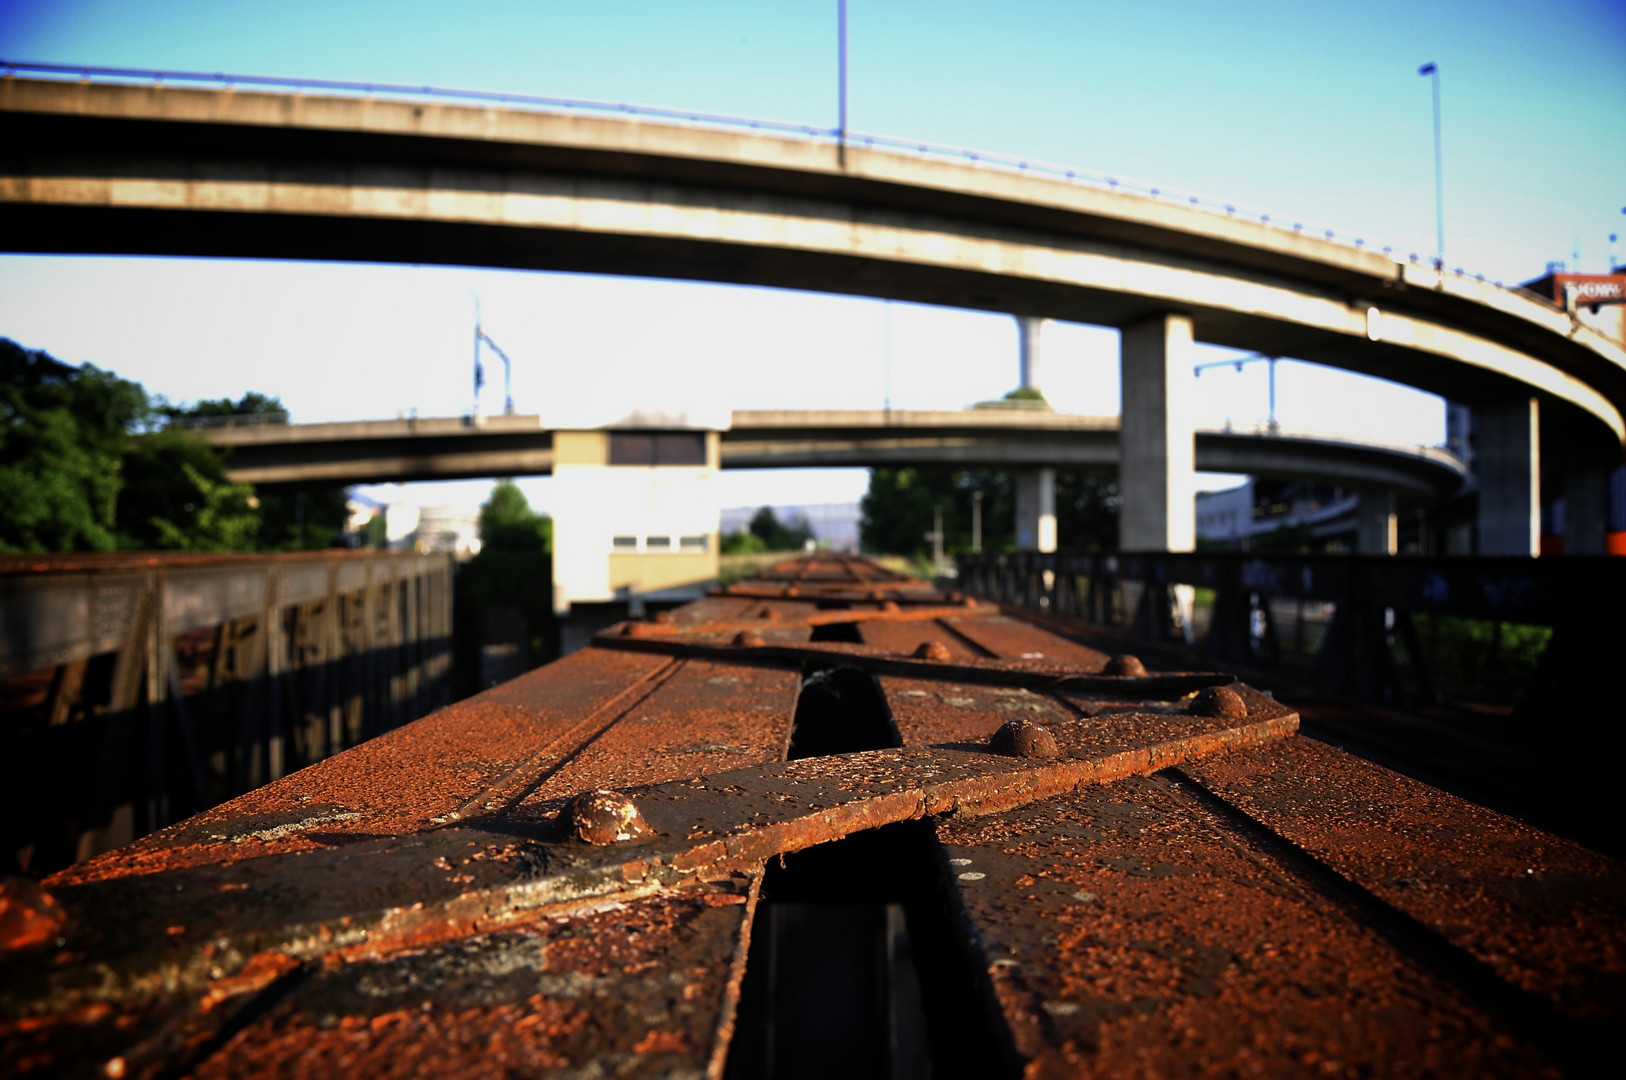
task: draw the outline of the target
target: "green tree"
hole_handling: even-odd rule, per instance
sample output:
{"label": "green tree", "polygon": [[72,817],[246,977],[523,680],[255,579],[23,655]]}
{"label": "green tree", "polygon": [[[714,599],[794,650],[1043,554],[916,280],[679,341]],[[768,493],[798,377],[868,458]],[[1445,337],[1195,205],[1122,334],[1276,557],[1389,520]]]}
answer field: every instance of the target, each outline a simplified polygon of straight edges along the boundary
{"label": "green tree", "polygon": [[[945,551],[951,554],[970,552],[973,547],[973,517],[980,492],[982,550],[995,553],[1014,549],[1015,493],[1013,475],[1006,470],[929,468],[872,468],[869,489],[861,503],[860,539],[865,551],[921,557],[931,548],[926,535],[933,529],[935,508],[942,510]],[[1056,475],[1056,507],[1058,536],[1062,546],[1078,549],[1109,549],[1116,546],[1119,499],[1116,481],[1086,472],[1058,471]]]}
{"label": "green tree", "polygon": [[120,547],[143,550],[250,551],[257,549],[261,519],[260,505],[251,486],[229,482],[219,451],[191,432],[176,427],[169,427],[131,437],[123,458],[123,488],[119,496],[117,517]]}
{"label": "green tree", "polygon": [[483,553],[488,550],[545,555],[551,553],[552,519],[531,509],[524,494],[510,478],[497,483],[479,512],[478,527]]}
{"label": "green tree", "polygon": [[26,349],[9,339],[0,339],[0,507],[0,550],[41,551],[110,550],[116,546],[115,515],[126,438],[151,420],[150,405],[141,386],[89,365],[77,368],[58,362],[43,351]]}
{"label": "green tree", "polygon": [[763,506],[754,514],[748,526],[748,532],[760,540],[765,551],[785,551],[800,550],[813,536],[811,528],[804,519],[798,518],[788,524],[780,521],[772,507]]}

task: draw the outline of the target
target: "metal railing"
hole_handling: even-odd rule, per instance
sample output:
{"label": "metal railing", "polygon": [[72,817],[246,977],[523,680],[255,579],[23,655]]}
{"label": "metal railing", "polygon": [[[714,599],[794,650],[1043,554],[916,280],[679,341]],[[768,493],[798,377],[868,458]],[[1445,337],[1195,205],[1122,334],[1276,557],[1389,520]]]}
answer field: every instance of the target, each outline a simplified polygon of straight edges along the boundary
{"label": "metal railing", "polygon": [[[1394,246],[1371,244],[1362,236],[1301,217],[1275,215],[1264,209],[1116,174],[1005,154],[992,153],[893,136],[862,133],[793,122],[615,102],[433,86],[291,77],[135,69],[0,60],[0,77],[22,75],[91,82],[235,88],[241,86],[291,90],[295,92],[439,102],[463,102],[589,115],[647,118],[711,128],[769,133],[858,148],[883,150],[961,163],[1003,172],[1039,176],[1178,204],[1282,233],[1307,236],[1361,251],[1376,251],[1398,263],[1426,264],[1431,261],[1411,251],[1402,256]],[[1509,292],[1517,288],[1458,267],[1439,270]]]}

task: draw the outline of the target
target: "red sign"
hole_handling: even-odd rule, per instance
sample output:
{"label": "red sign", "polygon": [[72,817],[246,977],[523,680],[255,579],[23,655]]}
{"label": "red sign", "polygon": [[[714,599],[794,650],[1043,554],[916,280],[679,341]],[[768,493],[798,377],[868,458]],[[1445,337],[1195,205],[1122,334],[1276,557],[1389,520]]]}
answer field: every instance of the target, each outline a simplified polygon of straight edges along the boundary
{"label": "red sign", "polygon": [[1568,310],[1573,310],[1577,307],[1626,303],[1626,274],[1603,275],[1573,274],[1559,273],[1553,275],[1554,300]]}

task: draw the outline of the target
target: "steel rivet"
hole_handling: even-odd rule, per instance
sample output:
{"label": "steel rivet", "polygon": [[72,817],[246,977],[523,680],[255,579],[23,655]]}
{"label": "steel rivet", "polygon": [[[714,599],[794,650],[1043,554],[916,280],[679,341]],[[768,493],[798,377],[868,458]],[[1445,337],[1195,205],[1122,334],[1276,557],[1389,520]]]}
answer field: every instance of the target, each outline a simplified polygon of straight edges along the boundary
{"label": "steel rivet", "polygon": [[617,842],[642,838],[653,831],[631,799],[615,791],[600,789],[579,794],[572,803],[571,822],[578,837],[587,843],[601,846]]}
{"label": "steel rivet", "polygon": [[1192,714],[1209,717],[1229,719],[1241,719],[1247,716],[1247,707],[1241,696],[1229,687],[1217,686],[1205,688],[1198,692],[1190,703],[1189,710]]}
{"label": "steel rivet", "polygon": [[940,642],[928,641],[920,644],[912,655],[916,658],[939,662],[949,662],[952,657],[947,647]]}
{"label": "steel rivet", "polygon": [[989,748],[995,753],[1024,758],[1047,758],[1059,756],[1059,748],[1055,737],[1043,727],[1027,719],[1015,719],[1001,726],[990,739]]}
{"label": "steel rivet", "polygon": [[1118,654],[1109,659],[1103,669],[1103,674],[1111,676],[1142,677],[1147,674],[1146,668],[1139,658],[1130,654]]}
{"label": "steel rivet", "polygon": [[896,612],[901,609],[895,600],[886,600],[881,606],[881,610],[888,612]]}
{"label": "steel rivet", "polygon": [[755,630],[744,630],[735,635],[733,642],[736,646],[755,648],[765,646],[765,640],[762,634]]}

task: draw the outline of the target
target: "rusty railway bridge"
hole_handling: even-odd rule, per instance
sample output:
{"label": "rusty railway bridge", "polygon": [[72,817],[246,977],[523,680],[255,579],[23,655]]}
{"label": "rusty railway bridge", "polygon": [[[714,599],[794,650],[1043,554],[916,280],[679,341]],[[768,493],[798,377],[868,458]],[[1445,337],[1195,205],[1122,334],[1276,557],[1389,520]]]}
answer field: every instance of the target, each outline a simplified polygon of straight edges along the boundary
{"label": "rusty railway bridge", "polygon": [[1217,670],[1158,670],[1059,633],[1079,566],[987,562],[976,572],[1043,595],[1045,617],[900,578],[862,560],[814,556],[597,636],[591,647],[36,882],[9,879],[0,893],[0,1071],[17,1076],[706,1076],[710,1077],[1592,1075],[1618,1068],[1626,1006],[1626,877],[1620,862],[1301,735],[1294,708]]}

